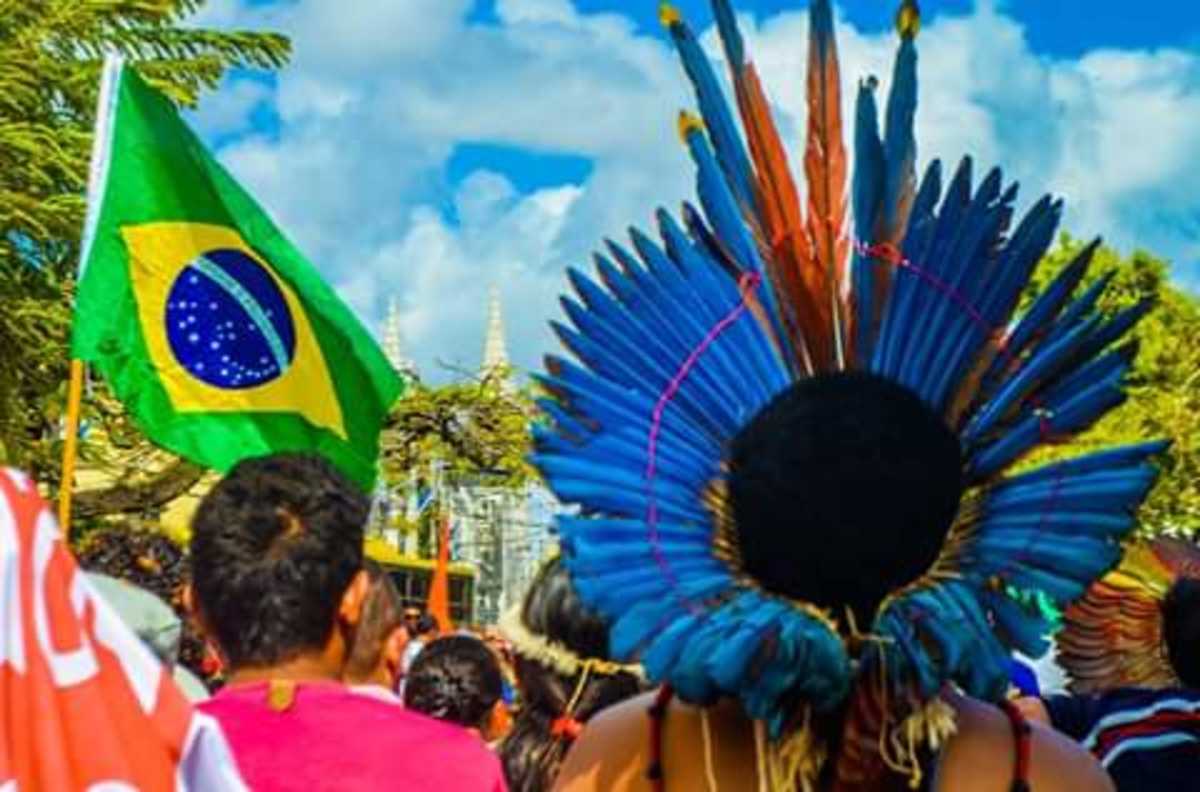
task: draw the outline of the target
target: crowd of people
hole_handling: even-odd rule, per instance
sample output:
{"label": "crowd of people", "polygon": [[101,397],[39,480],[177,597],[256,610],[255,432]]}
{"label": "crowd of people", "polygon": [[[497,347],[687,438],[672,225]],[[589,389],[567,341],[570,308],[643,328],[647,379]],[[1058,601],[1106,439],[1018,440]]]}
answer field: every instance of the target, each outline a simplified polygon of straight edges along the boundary
{"label": "crowd of people", "polygon": [[[735,789],[777,788],[762,777],[760,731],[737,700],[682,702],[648,680],[643,666],[611,659],[611,623],[580,601],[565,559],[553,556],[538,572],[521,604],[492,629],[440,631],[436,618],[405,606],[389,574],[361,554],[368,501],[338,470],[316,456],[280,455],[242,462],[211,491],[195,514],[187,577],[177,578],[179,597],[226,670],[211,697],[201,688],[198,709],[218,722],[246,785],[253,790],[368,789],[510,790],[519,792],[664,789]],[[941,694],[958,728],[925,758],[936,771],[929,789],[950,790],[1128,790],[1187,789],[1200,772],[1200,548],[1177,540],[1172,550],[1191,554],[1161,594],[1153,628],[1163,637],[1162,656],[1174,678],[1171,687],[1115,687],[1086,694],[1057,691],[1018,699],[1017,677],[998,707],[948,687]],[[924,421],[915,402],[910,413],[856,411],[857,442],[840,435],[839,449],[882,480],[908,478],[893,466],[903,460],[932,470],[935,461],[903,448],[937,448],[906,434]],[[168,665],[176,658],[182,626],[170,607],[132,582],[155,570],[145,562],[124,565],[126,581],[93,572],[89,581]],[[792,450],[837,417],[829,411],[846,399],[773,412],[748,438],[785,439]],[[842,600],[870,610],[880,585],[874,575],[845,577]],[[771,449],[754,449],[754,459],[788,480],[793,474]],[[904,427],[892,447],[879,441],[885,422]],[[911,510],[932,509],[928,490],[913,490]],[[815,511],[839,494],[805,491]],[[515,679],[514,720],[504,691],[506,676]],[[878,504],[867,504],[855,519],[879,520]],[[1152,658],[1129,655],[1117,664],[1145,666]],[[81,553],[98,567],[114,554]],[[786,534],[764,530],[754,541],[766,543]],[[903,547],[890,547],[891,563],[903,563]],[[1083,661],[1065,658],[1069,672]],[[784,571],[776,584],[795,582]],[[786,559],[786,543],[772,553]]]}
{"label": "crowd of people", "polygon": [[[321,455],[288,452],[241,460],[205,495],[193,519],[186,558],[154,548],[80,550],[97,578],[79,576],[32,484],[15,472],[0,473],[0,790],[118,789],[655,792],[667,790],[1050,792],[1200,789],[1200,552],[1194,540],[1137,541],[1137,510],[1158,476],[1156,440],[1041,460],[1037,452],[1089,428],[1123,400],[1133,345],[1121,343],[1149,307],[1104,312],[1105,277],[1083,288],[1094,244],[1032,295],[1033,273],[1054,235],[1062,205],[1046,197],[1014,224],[1016,191],[996,169],[973,190],[969,157],[944,190],[938,161],[916,176],[916,3],[901,3],[893,78],[884,114],[876,109],[873,80],[860,83],[849,188],[832,5],[811,2],[805,205],[729,2],[714,0],[714,16],[737,100],[737,119],[698,40],[672,7],[661,13],[695,90],[703,119],[684,114],[678,128],[696,167],[699,205],[657,215],[661,244],[635,229],[632,252],[612,242],[591,279],[575,271],[560,336],[577,361],[548,358],[531,460],[564,508],[555,523],[562,556],[547,560],[518,607],[498,624],[465,631],[405,605],[387,572],[363,557],[370,498]],[[1070,686],[1054,690],[1021,664],[1053,647]]]}

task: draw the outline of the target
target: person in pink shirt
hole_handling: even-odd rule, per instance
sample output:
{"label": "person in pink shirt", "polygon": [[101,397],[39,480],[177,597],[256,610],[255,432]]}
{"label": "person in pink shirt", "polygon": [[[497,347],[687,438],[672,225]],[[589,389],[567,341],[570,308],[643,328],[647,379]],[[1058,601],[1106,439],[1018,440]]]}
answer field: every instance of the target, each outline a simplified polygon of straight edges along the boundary
{"label": "person in pink shirt", "polygon": [[320,790],[417,790],[501,792],[506,788],[498,760],[478,739],[462,730],[368,696],[356,694],[340,683],[369,586],[363,567],[363,529],[368,513],[368,499],[328,463],[315,456],[284,454],[241,462],[205,497],[194,518],[191,546],[192,578],[188,598],[202,628],[216,644],[229,673],[229,684],[201,708],[220,722],[248,785],[256,792],[308,792]]}

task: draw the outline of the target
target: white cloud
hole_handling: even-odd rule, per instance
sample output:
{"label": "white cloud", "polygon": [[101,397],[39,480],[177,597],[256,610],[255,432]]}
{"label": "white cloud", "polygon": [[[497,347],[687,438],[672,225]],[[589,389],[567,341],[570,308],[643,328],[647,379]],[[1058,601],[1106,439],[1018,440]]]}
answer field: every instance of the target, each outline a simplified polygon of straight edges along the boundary
{"label": "white cloud", "polygon": [[[467,24],[468,0],[359,0],[349,14],[327,0],[249,7],[224,0],[209,5],[203,23],[279,29],[294,37],[295,61],[279,75],[274,101],[283,122],[277,140],[246,136],[220,153],[369,323],[378,320],[390,295],[402,300],[409,352],[428,370],[438,358],[474,367],[481,352],[487,288],[496,283],[505,300],[510,346],[517,364],[532,367],[551,344],[544,323],[560,313],[554,297],[565,285],[564,266],[585,266],[587,252],[631,223],[646,226],[655,205],[674,206],[691,191],[692,171],[673,130],[675,110],[693,103],[673,54],[662,39],[637,35],[631,21],[617,14],[580,14],[569,0],[498,0],[495,25]],[[1090,53],[1077,60],[1054,60],[1031,52],[1019,24],[984,2],[970,17],[939,17],[921,33],[918,138],[923,162],[934,152],[952,164],[969,151],[982,169],[998,163],[1023,183],[1026,203],[1049,187],[1068,198],[1067,228],[1079,235],[1101,234],[1126,249],[1136,244],[1183,257],[1178,276],[1196,284],[1200,206],[1200,57],[1179,51]],[[807,14],[791,12],[743,22],[749,45],[794,151],[803,129]],[[456,187],[446,182],[445,164],[457,143],[479,141],[586,157],[594,164],[585,182],[522,194],[500,174],[478,171]],[[847,124],[855,81],[870,72],[888,80],[895,43],[891,34],[864,35],[842,23],[840,32]],[[204,103],[205,131],[239,129],[238,109],[247,116],[259,98],[246,94]],[[715,58],[719,53],[711,30],[703,38]]]}
{"label": "white cloud", "polygon": [[204,98],[202,106],[197,110],[188,113],[188,117],[194,128],[207,140],[222,139],[228,136],[249,133],[252,114],[273,99],[271,87],[261,80],[242,78],[226,79],[220,90]]}

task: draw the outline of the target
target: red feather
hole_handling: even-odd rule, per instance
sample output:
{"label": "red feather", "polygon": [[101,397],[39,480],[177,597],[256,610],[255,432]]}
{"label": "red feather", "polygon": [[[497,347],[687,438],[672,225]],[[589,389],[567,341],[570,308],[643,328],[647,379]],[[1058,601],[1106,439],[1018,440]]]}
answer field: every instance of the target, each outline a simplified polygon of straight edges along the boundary
{"label": "red feather", "polygon": [[785,147],[771,117],[769,105],[754,67],[748,63],[733,74],[739,108],[755,168],[757,198],[761,239],[773,283],[784,304],[791,308],[786,317],[794,346],[808,369],[828,367],[821,362],[831,359],[832,350],[828,342],[828,309],[822,312],[823,279],[810,263],[813,259],[810,241],[803,226],[798,189],[792,177]]}
{"label": "red feather", "polygon": [[[808,210],[807,225],[817,270],[821,273],[824,292],[821,296],[831,317],[830,324],[834,341],[841,347],[845,338],[844,318],[847,314],[840,291],[848,259],[849,246],[846,234],[847,216],[847,159],[843,136],[841,109],[840,73],[835,42],[831,36],[826,38],[819,35],[814,27],[810,35],[807,86],[808,123],[804,165],[808,187]],[[845,348],[837,348],[834,362],[840,367],[846,359]]]}

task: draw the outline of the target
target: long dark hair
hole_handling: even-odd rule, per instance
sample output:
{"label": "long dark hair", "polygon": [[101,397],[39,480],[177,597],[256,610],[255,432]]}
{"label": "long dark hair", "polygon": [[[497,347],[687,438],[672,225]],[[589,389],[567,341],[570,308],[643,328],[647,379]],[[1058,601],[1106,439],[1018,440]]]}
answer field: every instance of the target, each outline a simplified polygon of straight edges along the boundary
{"label": "long dark hair", "polygon": [[525,634],[527,640],[512,634],[521,705],[513,727],[499,750],[511,792],[542,792],[550,789],[578,727],[599,711],[641,691],[640,677],[628,670],[618,670],[609,663],[607,625],[597,614],[584,608],[571,585],[567,572],[557,557],[543,566],[527,592],[515,631]]}

